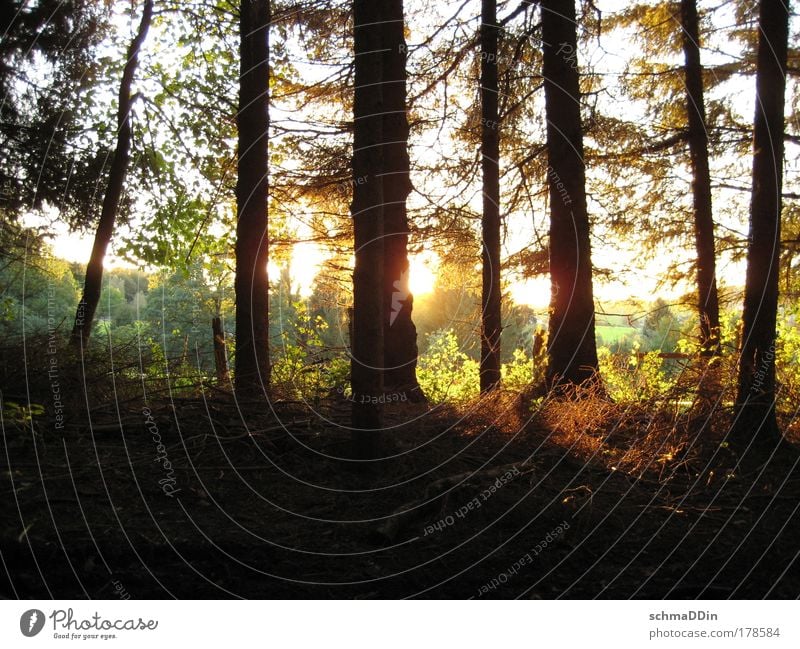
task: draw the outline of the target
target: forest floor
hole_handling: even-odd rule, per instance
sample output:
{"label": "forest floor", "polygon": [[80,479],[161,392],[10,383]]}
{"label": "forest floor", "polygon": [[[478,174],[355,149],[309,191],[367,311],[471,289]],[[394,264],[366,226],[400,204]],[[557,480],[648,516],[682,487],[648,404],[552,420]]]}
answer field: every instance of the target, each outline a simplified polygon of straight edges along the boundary
{"label": "forest floor", "polygon": [[349,401],[326,398],[313,405],[292,401],[236,403],[229,393],[213,388],[178,398],[117,397],[98,400],[80,416],[68,417],[61,431],[40,423],[3,421],[0,550],[9,579],[0,579],[0,596],[22,598],[230,598],[763,598],[797,598],[800,594],[800,468],[793,453],[780,453],[743,468],[722,439],[728,423],[717,408],[713,422],[700,414],[676,416],[649,404],[625,407],[598,399],[524,406],[517,395],[501,394],[462,410],[396,402],[386,407],[385,460],[367,466],[347,460]]}

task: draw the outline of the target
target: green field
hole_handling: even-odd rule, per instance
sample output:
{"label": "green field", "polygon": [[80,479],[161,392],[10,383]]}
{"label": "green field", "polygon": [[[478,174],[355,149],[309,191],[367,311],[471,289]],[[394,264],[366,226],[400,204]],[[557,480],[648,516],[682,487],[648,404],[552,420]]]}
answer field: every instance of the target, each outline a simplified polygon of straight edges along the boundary
{"label": "green field", "polygon": [[628,326],[596,325],[596,337],[599,344],[606,345],[612,345],[617,344],[626,337],[633,338],[639,333],[638,329]]}

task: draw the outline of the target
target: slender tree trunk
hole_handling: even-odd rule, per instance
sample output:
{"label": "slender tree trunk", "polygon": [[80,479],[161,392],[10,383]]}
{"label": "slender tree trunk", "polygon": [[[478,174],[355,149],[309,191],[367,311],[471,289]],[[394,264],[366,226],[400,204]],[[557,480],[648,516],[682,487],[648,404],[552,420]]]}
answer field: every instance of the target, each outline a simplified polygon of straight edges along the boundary
{"label": "slender tree trunk", "polygon": [[353,447],[354,455],[362,460],[377,456],[382,419],[384,343],[384,316],[383,312],[384,272],[383,180],[380,173],[383,168],[382,134],[384,105],[382,84],[383,50],[382,4],[371,0],[354,0],[354,49],[355,57],[353,187],[351,211],[354,223],[355,266],[353,279],[354,301],[351,367]]}
{"label": "slender tree trunk", "polygon": [[112,159],[108,182],[102,205],[100,218],[87,268],[82,297],[78,305],[71,336],[74,345],[84,347],[88,342],[102,290],[103,264],[107,249],[113,235],[118,210],[130,161],[131,135],[130,115],[133,101],[131,90],[138,63],[138,54],[145,40],[152,20],[153,8],[153,0],[146,0],[139,28],[127,51],[127,59],[124,67],[118,95],[117,129],[117,142]]}
{"label": "slender tree trunk", "polygon": [[501,247],[500,233],[499,146],[498,80],[497,56],[499,31],[496,15],[496,0],[482,0],[480,36],[481,46],[481,143],[483,187],[482,240],[482,330],[481,341],[480,386],[481,393],[487,393],[500,383],[501,307],[500,261]]}
{"label": "slender tree trunk", "polygon": [[783,158],[785,78],[787,67],[789,8],[785,0],[762,0],[760,5],[753,149],[753,183],[750,212],[750,227],[743,315],[742,340],[738,382],[736,440],[749,443],[753,437],[774,441],[780,438],[775,412],[775,348],[778,296]]}
{"label": "slender tree trunk", "polygon": [[551,293],[546,380],[549,387],[564,384],[578,384],[596,380],[598,365],[596,346],[589,219],[587,213],[577,57],[576,17],[574,0],[542,0],[543,68],[547,130],[548,167],[547,172],[550,201],[550,259]]}
{"label": "slender tree trunk", "polygon": [[237,225],[235,294],[236,308],[236,322],[235,389],[242,394],[258,394],[268,388],[270,371],[268,316],[268,176],[269,102],[269,28],[271,17],[270,0],[242,0],[240,8],[240,62],[238,126],[238,174],[236,192],[238,219]]}
{"label": "slender tree trunk", "polygon": [[229,379],[225,334],[220,316],[212,318],[212,327],[213,343],[215,366],[217,380],[219,384],[223,385],[227,383]]}
{"label": "slender tree trunk", "polygon": [[699,24],[696,0],[681,0],[682,37],[685,60],[685,79],[687,107],[689,146],[693,178],[692,185],[695,238],[697,257],[697,270],[698,310],[700,325],[701,352],[710,356],[720,352],[719,326],[719,306],[717,289],[714,229],[706,120],[702,72],[699,43]]}
{"label": "slender tree trunk", "polygon": [[386,391],[406,393],[409,399],[415,401],[424,400],[416,375],[418,353],[416,328],[412,320],[413,298],[408,286],[409,261],[407,247],[409,234],[406,201],[412,189],[408,148],[409,128],[406,103],[407,59],[407,48],[404,35],[404,13],[403,0],[386,0],[386,11],[382,25],[383,73],[383,168],[384,270],[384,382]]}

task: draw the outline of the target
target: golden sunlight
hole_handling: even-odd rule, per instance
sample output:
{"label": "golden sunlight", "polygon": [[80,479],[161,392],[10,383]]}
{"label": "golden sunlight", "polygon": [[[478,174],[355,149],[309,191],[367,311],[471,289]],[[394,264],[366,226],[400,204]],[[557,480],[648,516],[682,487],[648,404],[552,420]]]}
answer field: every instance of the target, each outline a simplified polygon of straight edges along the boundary
{"label": "golden sunlight", "polygon": [[551,290],[550,279],[547,277],[536,277],[510,283],[508,288],[511,298],[515,304],[524,304],[534,308],[544,308],[548,306],[550,302]]}
{"label": "golden sunlight", "polygon": [[292,249],[290,270],[293,282],[297,285],[300,295],[307,298],[313,293],[316,278],[323,263],[327,257],[326,252],[315,242],[302,242],[293,245]]}
{"label": "golden sunlight", "polygon": [[412,294],[416,296],[422,295],[433,292],[436,284],[438,267],[439,261],[437,256],[433,253],[427,251],[416,255],[409,255],[410,272],[409,279],[409,287]]}

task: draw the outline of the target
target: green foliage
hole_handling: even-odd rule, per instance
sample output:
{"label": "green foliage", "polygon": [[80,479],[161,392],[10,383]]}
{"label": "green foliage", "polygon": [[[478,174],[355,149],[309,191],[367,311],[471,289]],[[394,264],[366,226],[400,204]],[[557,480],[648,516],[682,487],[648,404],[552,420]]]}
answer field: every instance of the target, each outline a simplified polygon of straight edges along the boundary
{"label": "green foliage", "polygon": [[5,401],[3,404],[3,421],[22,427],[27,426],[32,422],[34,417],[44,415],[45,409],[43,405],[34,403],[25,406],[12,401]]}
{"label": "green foliage", "polygon": [[0,270],[0,336],[22,336],[23,331],[28,335],[46,333],[53,330],[69,328],[79,299],[79,291],[68,263],[50,256],[49,249],[45,248],[39,253],[18,255],[7,262]]}
{"label": "green foliage", "polygon": [[634,345],[633,349],[628,355],[614,354],[606,347],[598,347],[598,357],[603,383],[611,398],[615,401],[623,403],[664,398],[674,384],[674,374],[667,366],[657,351],[650,352],[640,355],[638,345]]}
{"label": "green foliage", "polygon": [[643,324],[643,351],[674,352],[678,343],[681,338],[684,319],[667,303],[659,297],[654,303]]}
{"label": "green foliage", "polygon": [[[176,179],[174,185],[177,185],[178,197],[164,197],[161,203],[153,206],[151,222],[127,239],[122,251],[126,258],[171,269],[186,269],[190,251],[198,253],[198,231],[206,226],[210,208],[199,197],[187,198],[180,186],[180,181]],[[204,237],[202,243],[209,244]]]}
{"label": "green foliage", "polygon": [[462,285],[459,289],[439,286],[431,293],[415,298],[413,317],[418,332],[420,353],[424,354],[428,346],[439,332],[450,331],[461,343],[460,350],[474,359],[478,359],[480,352],[479,342],[473,334],[474,324],[480,320],[480,294],[466,289]]}
{"label": "green foliage", "polygon": [[630,326],[610,325],[596,325],[596,332],[597,342],[599,346],[606,346],[613,349],[618,353],[625,353],[631,351],[640,332],[635,328]]}
{"label": "green foliage", "polygon": [[140,317],[146,321],[150,334],[162,345],[167,359],[180,359],[185,365],[194,367],[205,373],[211,373],[213,369],[213,342],[211,322],[214,317],[222,316],[223,323],[233,322],[233,289],[228,282],[229,276],[225,274],[215,276],[215,283],[210,282],[203,263],[198,261],[183,270],[162,273],[152,278],[151,287],[146,294],[145,307],[140,313]]}
{"label": "green foliage", "polygon": [[797,320],[800,315],[800,306],[794,304],[791,309],[784,313],[784,317],[779,320],[778,327],[778,335],[776,343],[776,374],[778,382],[778,409],[794,417],[800,398],[800,325]]}
{"label": "green foliage", "polygon": [[[739,332],[741,324],[741,314],[733,310],[728,310],[720,312],[720,343],[723,354],[723,358],[728,358],[734,360],[739,348]],[[701,351],[698,337],[686,335],[676,343],[676,350],[681,353],[693,356],[698,355]]]}
{"label": "green foliage", "polygon": [[523,349],[517,348],[513,350],[512,360],[501,365],[501,384],[504,389],[515,391],[520,391],[533,383],[533,361]]}
{"label": "green foliage", "polygon": [[418,364],[418,378],[420,385],[432,404],[447,402],[463,403],[477,397],[479,390],[479,364],[467,356],[460,348],[458,339],[451,328],[429,334],[427,342],[427,351],[420,356]]}
{"label": "green foliage", "polygon": [[108,122],[108,100],[97,111],[91,97],[108,91],[99,77],[98,51],[109,48],[108,37],[113,35],[107,3],[82,0],[39,0],[35,2],[5,2],[0,15],[3,36],[0,40],[0,207],[4,218],[15,220],[28,212],[48,206],[58,206],[61,218],[71,224],[85,226],[96,217],[99,206],[94,193],[98,180],[105,175],[106,150],[98,134],[98,122]]}
{"label": "green foliage", "polygon": [[284,326],[280,332],[280,344],[273,347],[272,382],[281,390],[296,398],[315,400],[337,388],[341,389],[350,366],[344,358],[333,356],[326,352],[323,340],[323,334],[328,328],[328,323],[320,316],[311,316],[305,302],[300,300],[290,303],[292,319],[283,321]]}
{"label": "green foliage", "polygon": [[135,318],[135,310],[131,304],[127,301],[123,290],[110,283],[106,283],[101,293],[97,316],[98,320],[102,319],[120,326],[131,324]]}

